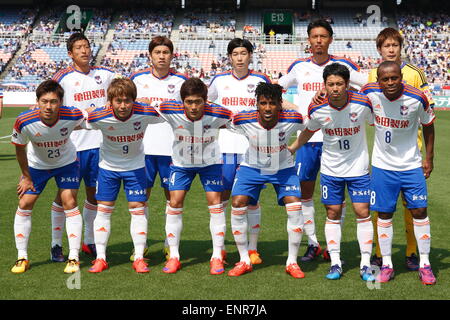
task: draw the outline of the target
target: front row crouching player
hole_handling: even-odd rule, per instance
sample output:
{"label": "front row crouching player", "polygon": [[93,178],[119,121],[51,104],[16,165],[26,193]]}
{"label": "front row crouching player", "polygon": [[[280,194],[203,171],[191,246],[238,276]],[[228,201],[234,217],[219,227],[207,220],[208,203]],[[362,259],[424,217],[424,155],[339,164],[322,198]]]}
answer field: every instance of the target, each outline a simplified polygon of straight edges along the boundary
{"label": "front row crouching player", "polygon": [[169,183],[170,199],[170,204],[166,214],[166,236],[170,249],[170,257],[163,269],[163,273],[176,273],[181,267],[179,249],[182,226],[182,219],[184,200],[194,178],[198,174],[205,190],[210,216],[210,228],[213,245],[213,251],[210,263],[210,274],[217,275],[224,273],[224,264],[222,253],[226,228],[225,216],[221,200],[221,194],[223,190],[222,171],[222,159],[217,140],[219,128],[223,127],[230,121],[232,113],[228,110],[220,106],[207,103],[207,87],[199,78],[190,78],[183,83],[180,90],[181,101],[170,101],[161,103],[157,110],[162,118],[169,123],[174,132],[174,136],[171,172]]}
{"label": "front row crouching player", "polygon": [[277,194],[278,204],[286,207],[287,214],[288,250],[288,258],[286,264],[286,272],[295,278],[303,278],[304,274],[297,263],[297,257],[303,231],[303,218],[300,199],[300,190],[299,181],[296,175],[293,158],[288,150],[287,144],[292,134],[305,128],[301,114],[294,111],[282,111],[282,86],[261,82],[256,86],[257,110],[240,112],[234,116],[233,124],[228,125],[231,129],[249,138],[249,147],[237,172],[232,192],[232,204],[231,221],[232,231],[240,256],[240,260],[233,269],[229,271],[228,276],[239,276],[252,271],[252,266],[249,255],[247,234],[248,230],[248,222],[247,209],[250,198],[258,201],[261,190],[265,183],[272,183]]}
{"label": "front row crouching player", "polygon": [[[372,171],[370,205],[370,209],[379,212],[377,223],[378,239],[382,256],[382,266],[377,281],[382,282],[388,282],[395,276],[391,256],[393,233],[392,218],[395,211],[399,192],[403,193],[407,208],[411,211],[413,217],[414,231],[419,251],[419,277],[424,284],[431,285],[436,283],[436,279],[432,271],[429,259],[431,242],[430,223],[427,213],[427,188],[425,179],[429,177],[433,169],[434,145],[434,125],[435,115],[424,93],[410,85],[402,83],[402,75],[400,67],[397,63],[390,61],[384,61],[377,69],[377,83],[370,83],[362,88],[362,92],[368,96],[373,107],[375,130],[375,139],[372,157]],[[426,156],[423,162],[417,142],[417,136],[419,121],[423,128]]]}
{"label": "front row crouching player", "polygon": [[345,195],[346,184],[357,219],[357,236],[361,253],[360,276],[365,281],[374,281],[370,266],[370,255],[372,250],[373,236],[373,228],[369,212],[369,190],[370,186],[368,149],[366,141],[365,122],[372,123],[372,107],[367,97],[361,94],[348,90],[350,75],[349,70],[341,64],[333,63],[324,68],[323,77],[328,98],[322,103],[317,105],[313,104],[309,107],[308,113],[309,119],[306,130],[301,132],[298,138],[289,148],[293,153],[305,144],[313,135],[315,131],[322,129],[323,137],[323,146],[321,162],[321,199],[325,206],[327,217],[325,228],[325,235],[331,260],[331,268],[326,278],[332,280],[340,279],[342,275],[342,263],[340,257],[341,227],[341,217]]}
{"label": "front row crouching player", "polygon": [[[36,90],[38,108],[21,113],[17,118],[13,129],[12,143],[16,145],[16,156],[22,172],[22,176],[17,188],[17,192],[20,199],[14,222],[14,230],[16,246],[18,251],[18,259],[11,270],[14,273],[24,273],[30,266],[27,249],[29,237],[31,232],[31,216],[34,205],[50,179],[54,177],[61,196],[62,205],[66,218],[66,228],[70,250],[67,264],[64,270],[65,273],[73,273],[79,271],[79,252],[81,244],[82,220],[77,204],[77,194],[79,187],[79,166],[75,147],[69,137],[71,133],[84,119],[83,114],[79,109],[68,107],[62,105],[64,90],[56,81],[48,80],[41,83]],[[25,150],[28,142],[28,151]]]}
{"label": "front row crouching player", "polygon": [[109,105],[96,109],[89,113],[87,122],[82,125],[87,129],[101,130],[103,137],[103,141],[100,147],[100,156],[98,182],[96,194],[96,199],[98,203],[97,215],[94,221],[94,238],[97,251],[97,255],[89,272],[98,273],[108,268],[106,260],[106,248],[111,229],[111,217],[122,180],[128,202],[128,206],[131,217],[130,231],[135,251],[135,259],[132,266],[137,273],[145,273],[149,272],[148,266],[143,257],[148,227],[145,212],[147,182],[146,178],[143,143],[144,133],[148,124],[157,123],[162,121],[155,110],[150,106],[135,102],[137,94],[136,85],[130,79],[114,79],[108,88],[107,95]]}

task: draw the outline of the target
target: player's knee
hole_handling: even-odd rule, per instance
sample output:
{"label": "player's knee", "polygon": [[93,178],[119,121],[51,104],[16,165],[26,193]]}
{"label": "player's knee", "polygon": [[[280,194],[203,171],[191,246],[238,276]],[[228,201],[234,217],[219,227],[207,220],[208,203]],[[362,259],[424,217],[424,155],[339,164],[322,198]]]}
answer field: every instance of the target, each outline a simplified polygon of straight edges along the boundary
{"label": "player's knee", "polygon": [[392,219],[393,215],[393,213],[378,212],[378,218],[384,220]]}
{"label": "player's knee", "polygon": [[129,202],[128,207],[129,209],[133,209],[145,207],[145,202]]}
{"label": "player's knee", "polygon": [[247,206],[248,201],[247,197],[240,196],[236,196],[232,198],[232,206],[235,208],[241,208]]}
{"label": "player's knee", "polygon": [[183,206],[183,201],[180,199],[172,199],[171,197],[170,202],[170,207],[175,208],[182,208]]}
{"label": "player's knee", "polygon": [[327,218],[331,220],[340,220],[341,218],[341,216],[342,210],[336,206],[326,206]]}
{"label": "player's knee", "polygon": [[18,205],[20,209],[25,210],[32,210],[34,205],[34,201],[31,201],[31,200],[24,197],[19,200],[19,204]]}
{"label": "player's knee", "polygon": [[70,210],[76,207],[77,206],[77,202],[76,198],[67,198],[69,199],[65,199],[62,203],[62,207],[65,209],[63,210]]}
{"label": "player's knee", "polygon": [[410,209],[412,217],[415,219],[425,219],[427,216],[427,208],[416,208],[414,209]]}

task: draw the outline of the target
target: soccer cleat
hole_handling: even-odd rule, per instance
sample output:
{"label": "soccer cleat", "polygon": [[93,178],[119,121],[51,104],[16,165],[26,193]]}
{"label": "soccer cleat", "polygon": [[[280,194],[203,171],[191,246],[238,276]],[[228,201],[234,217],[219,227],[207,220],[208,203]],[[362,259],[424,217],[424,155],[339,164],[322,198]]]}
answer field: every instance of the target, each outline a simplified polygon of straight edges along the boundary
{"label": "soccer cleat", "polygon": [[327,279],[332,280],[337,280],[341,278],[342,274],[342,268],[338,265],[337,264],[332,266],[331,267],[329,272],[326,276]]}
{"label": "soccer cleat", "polygon": [[147,273],[150,271],[148,267],[148,265],[143,258],[138,258],[140,259],[135,260],[132,265],[133,269],[138,273]]}
{"label": "soccer cleat", "polygon": [[382,266],[382,257],[378,257],[375,255],[373,255],[370,260],[371,265],[377,266],[381,268]]}
{"label": "soccer cleat", "polygon": [[381,283],[385,283],[390,281],[390,280],[394,278],[395,272],[394,274],[394,269],[389,267],[390,266],[382,266],[380,270],[380,272],[376,278],[376,281]]}
{"label": "soccer cleat", "polygon": [[373,270],[368,266],[362,266],[364,267],[360,269],[360,276],[363,281],[375,281],[375,277],[373,274]]}
{"label": "soccer cleat", "polygon": [[312,245],[308,245],[307,249],[303,257],[301,257],[301,261],[304,262],[309,262],[313,260],[322,253],[322,249],[321,249],[320,245],[316,246]]}
{"label": "soccer cleat", "polygon": [[287,273],[293,277],[298,279],[300,278],[304,278],[305,276],[305,275],[297,263],[290,263],[286,268],[286,273]]}
{"label": "soccer cleat", "polygon": [[170,247],[166,247],[166,245],[163,249],[163,253],[166,260],[167,262],[170,258]]}
{"label": "soccer cleat", "polygon": [[228,264],[226,260],[227,256],[227,254],[226,250],[221,250],[221,252],[222,260],[224,264]]}
{"label": "soccer cleat", "polygon": [[181,269],[181,264],[178,258],[170,258],[163,269],[163,272],[166,273],[170,274],[175,273],[180,269]]}
{"label": "soccer cleat", "polygon": [[87,244],[83,243],[82,246],[82,252],[83,252],[88,255],[95,257],[96,257],[97,253],[95,244]]}
{"label": "soccer cleat", "polygon": [[424,265],[424,267],[423,268],[419,268],[419,278],[423,284],[428,285],[433,285],[436,283],[436,279],[433,273],[430,265]]}
{"label": "soccer cleat", "polygon": [[210,262],[210,274],[213,275],[217,275],[221,274],[225,272],[224,265],[223,261],[221,259],[217,258],[212,258]]}
{"label": "soccer cleat", "polygon": [[[149,251],[148,247],[145,247],[143,256],[146,257],[148,256]],[[134,259],[134,255],[135,253],[134,248],[130,257],[130,261],[132,262],[136,261]]]}
{"label": "soccer cleat", "polygon": [[419,260],[417,256],[414,253],[410,255],[412,256],[407,256],[406,259],[406,268],[410,271],[418,271],[420,266],[419,264]]}
{"label": "soccer cleat", "polygon": [[99,273],[107,269],[108,269],[108,265],[106,261],[103,259],[97,259],[92,262],[93,266],[87,270],[92,273]]}
{"label": "soccer cleat", "polygon": [[51,261],[56,262],[63,262],[65,261],[63,253],[62,247],[58,245],[56,245],[51,248]]}
{"label": "soccer cleat", "polygon": [[261,258],[260,259],[260,254],[255,250],[249,250],[248,252],[250,259],[252,265],[259,264],[261,264],[263,262]]}
{"label": "soccer cleat", "polygon": [[16,274],[23,273],[30,268],[30,261],[26,259],[22,258],[16,261],[14,266],[12,267],[11,272]]}
{"label": "soccer cleat", "polygon": [[251,264],[248,264],[243,261],[236,263],[234,268],[229,271],[228,274],[230,276],[240,276],[244,274],[252,271],[253,269]]}
{"label": "soccer cleat", "polygon": [[78,261],[74,259],[69,259],[67,264],[64,270],[64,273],[69,274],[77,272],[80,270],[79,263],[80,265],[79,261]]}

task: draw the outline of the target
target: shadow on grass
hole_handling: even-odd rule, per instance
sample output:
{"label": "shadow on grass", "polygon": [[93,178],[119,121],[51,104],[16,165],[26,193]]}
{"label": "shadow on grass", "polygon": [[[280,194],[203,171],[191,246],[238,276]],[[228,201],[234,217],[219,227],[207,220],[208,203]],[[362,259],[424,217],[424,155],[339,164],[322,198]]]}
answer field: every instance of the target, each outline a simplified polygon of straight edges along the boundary
{"label": "shadow on grass", "polygon": [[14,160],[16,159],[16,155],[14,154],[9,154],[5,155],[0,155],[0,161],[7,161]]}

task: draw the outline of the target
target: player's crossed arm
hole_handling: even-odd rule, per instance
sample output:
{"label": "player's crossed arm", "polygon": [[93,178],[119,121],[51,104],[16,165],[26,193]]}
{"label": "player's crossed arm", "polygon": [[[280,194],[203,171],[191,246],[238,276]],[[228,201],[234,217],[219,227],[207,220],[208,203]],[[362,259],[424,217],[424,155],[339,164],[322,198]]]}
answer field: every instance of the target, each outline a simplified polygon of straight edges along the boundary
{"label": "player's crossed arm", "polygon": [[315,132],[313,131],[311,131],[306,128],[306,129],[301,132],[301,133],[293,143],[289,146],[288,145],[288,150],[293,154],[299,149],[306,143],[307,143],[312,136],[313,136]]}

